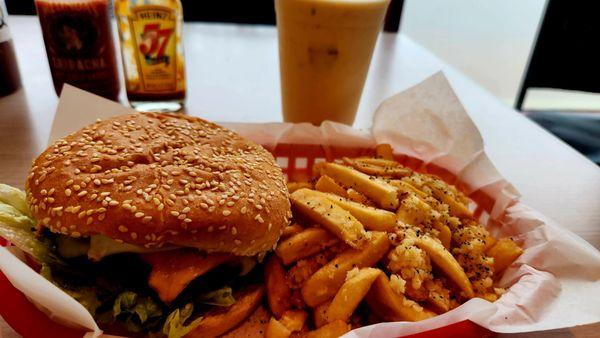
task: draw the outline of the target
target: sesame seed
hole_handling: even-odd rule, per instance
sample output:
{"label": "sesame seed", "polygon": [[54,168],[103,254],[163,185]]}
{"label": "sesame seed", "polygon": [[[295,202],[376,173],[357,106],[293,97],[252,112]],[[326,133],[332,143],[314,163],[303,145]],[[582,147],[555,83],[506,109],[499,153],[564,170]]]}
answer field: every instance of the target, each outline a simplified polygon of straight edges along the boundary
{"label": "sesame seed", "polygon": [[224,215],[222,216],[228,216],[232,213],[231,212],[230,210],[223,210],[222,214]]}
{"label": "sesame seed", "polygon": [[189,223],[193,222],[192,221],[190,218],[186,218],[185,217],[184,222]]}
{"label": "sesame seed", "polygon": [[86,195],[87,193],[87,191],[82,191],[77,194],[78,197],[82,197]]}
{"label": "sesame seed", "polygon": [[236,227],[232,227],[231,232],[232,235],[236,235],[237,233],[237,229]]}
{"label": "sesame seed", "polygon": [[135,232],[131,232],[133,233],[130,233],[131,238],[134,240],[136,240],[138,236],[137,235]]}
{"label": "sesame seed", "polygon": [[171,215],[176,217],[180,215],[179,212],[175,211],[171,211],[170,213]]}
{"label": "sesame seed", "polygon": [[185,207],[182,211],[182,213],[187,213],[191,210],[190,207]]}
{"label": "sesame seed", "polygon": [[119,231],[124,233],[128,231],[128,228],[122,225],[121,224],[118,228]]}
{"label": "sesame seed", "polygon": [[73,238],[77,238],[81,237],[81,234],[78,232],[72,232],[71,235]]}
{"label": "sesame seed", "polygon": [[64,192],[67,197],[71,196],[72,192],[70,189],[65,189],[65,190]]}
{"label": "sesame seed", "polygon": [[137,218],[145,217],[143,216],[146,215],[142,212],[138,212],[133,215]]}
{"label": "sesame seed", "polygon": [[245,207],[242,207],[240,211],[242,215],[243,214],[246,214],[247,210],[248,209],[244,206]]}

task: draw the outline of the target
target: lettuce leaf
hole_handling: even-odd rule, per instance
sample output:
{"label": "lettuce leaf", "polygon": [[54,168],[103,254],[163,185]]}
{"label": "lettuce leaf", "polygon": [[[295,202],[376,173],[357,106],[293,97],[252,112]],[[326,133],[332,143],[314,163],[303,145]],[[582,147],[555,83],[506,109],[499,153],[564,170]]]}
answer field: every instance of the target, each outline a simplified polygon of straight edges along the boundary
{"label": "lettuce leaf", "polygon": [[185,321],[192,315],[193,311],[193,304],[188,302],[183,308],[174,310],[167,318],[163,326],[162,332],[170,338],[180,338],[184,336],[196,328],[201,322],[203,318],[199,317],[187,325],[185,325]]}
{"label": "lettuce leaf", "polygon": [[48,263],[64,265],[64,262],[56,255],[54,253],[49,242],[41,239],[36,236],[35,233],[28,229],[12,226],[4,222],[0,221],[0,236],[10,242],[21,250],[35,258],[40,263]]}
{"label": "lettuce leaf", "polygon": [[202,303],[212,305],[224,307],[229,307],[235,303],[235,299],[233,296],[232,288],[226,285],[225,287],[203,294],[198,297],[198,301]]}
{"label": "lettuce leaf", "polygon": [[24,216],[31,216],[27,202],[25,192],[21,190],[5,184],[0,184],[0,202],[10,205],[21,212]]}
{"label": "lettuce leaf", "polygon": [[113,316],[116,317],[122,314],[136,315],[142,325],[150,318],[159,317],[163,314],[160,306],[149,297],[140,296],[134,292],[126,291],[118,295],[113,306]]}
{"label": "lettuce leaf", "polygon": [[27,216],[24,215],[18,210],[14,207],[10,205],[6,204],[0,202],[0,222],[5,223],[10,226],[16,227],[24,229],[29,230],[35,225],[35,222]]}
{"label": "lettuce leaf", "polygon": [[4,184],[0,184],[0,236],[9,241],[23,251],[33,257],[40,263],[64,263],[53,252],[51,245],[48,241],[38,238],[32,230],[35,225],[35,221],[28,216],[29,212],[25,198],[25,193],[22,191]]}

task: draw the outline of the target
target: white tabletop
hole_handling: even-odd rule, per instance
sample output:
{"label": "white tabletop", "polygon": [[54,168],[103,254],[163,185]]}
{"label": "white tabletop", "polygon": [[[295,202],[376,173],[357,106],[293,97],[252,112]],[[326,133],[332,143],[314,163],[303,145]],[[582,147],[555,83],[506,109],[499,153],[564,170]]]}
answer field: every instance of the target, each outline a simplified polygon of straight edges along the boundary
{"label": "white tabletop", "polygon": [[[383,99],[416,83],[437,71],[443,70],[483,136],[488,154],[499,170],[523,195],[522,200],[586,239],[597,247],[600,247],[600,169],[573,149],[518,113],[506,106],[465,76],[402,34],[383,34],[376,48],[355,126],[366,129],[371,125],[372,113]],[[276,28],[260,26],[194,23],[185,25],[185,44],[188,86],[188,113],[216,121],[258,122],[281,121]],[[26,133],[30,133],[33,151],[41,151],[45,145],[57,100],[52,84],[37,17],[10,16],[9,21],[17,51],[25,92],[0,100],[0,116],[8,109],[19,109],[29,116]],[[4,169],[0,169],[0,178],[5,176]],[[5,138],[5,131],[1,130],[0,139]],[[0,158],[6,158],[6,154],[0,154]]]}

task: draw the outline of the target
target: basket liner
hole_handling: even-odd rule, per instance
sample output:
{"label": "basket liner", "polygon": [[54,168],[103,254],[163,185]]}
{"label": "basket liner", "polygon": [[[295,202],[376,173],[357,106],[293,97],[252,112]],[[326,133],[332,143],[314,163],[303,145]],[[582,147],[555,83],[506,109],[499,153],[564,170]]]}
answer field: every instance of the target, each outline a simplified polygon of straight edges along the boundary
{"label": "basket liner", "polygon": [[[372,130],[357,130],[341,124],[326,122],[319,127],[306,124],[275,123],[259,124],[224,123],[221,124],[264,146],[272,152],[290,180],[302,180],[307,178],[313,163],[324,160],[334,160],[344,156],[370,155],[377,143],[390,143],[399,161],[416,170],[435,174],[460,187],[474,202],[473,211],[496,237],[511,237],[524,248],[524,253],[505,272],[498,285],[509,289],[494,304],[481,299],[472,299],[452,311],[421,322],[380,323],[351,331],[344,337],[398,337],[444,327],[468,320],[492,331],[505,333],[547,330],[600,322],[600,252],[585,241],[539,213],[518,201],[519,193],[498,172],[485,153],[481,136],[451,88],[443,74],[437,73],[420,83],[384,101],[375,113]],[[101,336],[101,332],[87,311],[78,303],[35,272],[6,248],[0,248],[0,269],[13,285],[56,321],[90,331],[86,336]],[[127,108],[65,85],[50,137],[52,141],[95,120],[129,112]],[[90,115],[75,114],[85,106]]]}

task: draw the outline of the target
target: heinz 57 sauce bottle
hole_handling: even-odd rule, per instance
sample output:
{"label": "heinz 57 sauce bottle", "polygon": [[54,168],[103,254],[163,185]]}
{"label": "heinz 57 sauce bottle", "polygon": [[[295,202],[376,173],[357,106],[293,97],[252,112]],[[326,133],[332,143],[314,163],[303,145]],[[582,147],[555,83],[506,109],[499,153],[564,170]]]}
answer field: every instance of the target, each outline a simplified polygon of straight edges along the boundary
{"label": "heinz 57 sauce bottle", "polygon": [[185,97],[185,70],[182,37],[183,16],[181,2],[177,0],[115,0],[115,11],[118,25],[128,99],[133,107],[140,111],[176,111],[182,108]]}
{"label": "heinz 57 sauce bottle", "polygon": [[55,89],[56,93],[60,95],[64,82],[116,101],[120,90],[113,36],[109,16],[109,0],[35,0]]}

